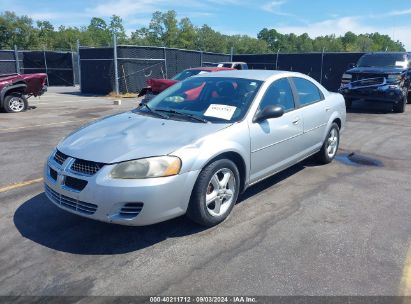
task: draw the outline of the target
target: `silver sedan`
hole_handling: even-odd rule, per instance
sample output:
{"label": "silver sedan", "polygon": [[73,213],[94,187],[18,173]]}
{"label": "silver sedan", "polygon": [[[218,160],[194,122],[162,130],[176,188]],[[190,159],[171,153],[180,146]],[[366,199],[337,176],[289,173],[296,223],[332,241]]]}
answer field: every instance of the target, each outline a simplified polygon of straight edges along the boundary
{"label": "silver sedan", "polygon": [[70,212],[101,221],[129,225],[147,225],[163,221],[186,214],[189,218],[202,225],[213,226],[223,221],[230,213],[240,193],[252,185],[311,156],[325,164],[333,160],[337,152],[341,132],[345,125],[346,114],[344,98],[339,94],[328,92],[324,87],[308,76],[294,72],[249,70],[245,71],[227,71],[196,76],[175,85],[158,95],[147,104],[142,104],[135,110],[108,117],[84,126],[61,141],[49,157],[44,168],[45,193],[54,204]]}

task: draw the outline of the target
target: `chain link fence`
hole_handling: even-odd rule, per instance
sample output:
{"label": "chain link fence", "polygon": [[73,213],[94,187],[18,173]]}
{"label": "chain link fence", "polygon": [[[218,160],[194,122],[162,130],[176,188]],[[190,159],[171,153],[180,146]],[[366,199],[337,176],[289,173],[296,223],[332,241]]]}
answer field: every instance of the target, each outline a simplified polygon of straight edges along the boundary
{"label": "chain link fence", "polygon": [[45,73],[48,75],[48,86],[74,86],[77,82],[76,65],[74,60],[76,55],[72,52],[46,51],[7,50],[0,50],[0,75],[22,73],[22,74]]}
{"label": "chain link fence", "polygon": [[107,94],[111,92],[122,93],[136,93],[146,86],[147,79],[156,78],[167,79],[188,68],[200,67],[223,61],[229,61],[231,57],[227,54],[210,53],[206,52],[160,47],[146,47],[130,45],[118,45],[115,52],[114,47],[96,48],[79,47],[81,89],[82,93],[95,94]]}
{"label": "chain link fence", "polygon": [[282,70],[300,72],[312,77],[322,84],[326,88],[331,91],[337,91],[340,86],[342,74],[349,68],[350,64],[356,63],[358,60],[364,53],[344,53],[325,52],[321,53],[305,53],[285,54],[281,53],[273,54],[243,55],[233,55],[233,61],[242,61],[247,63],[250,69]]}
{"label": "chain link fence", "polygon": [[83,93],[96,94],[107,94],[111,92],[122,93],[136,93],[146,86],[146,80],[150,78],[170,78],[187,68],[206,66],[225,61],[235,61],[246,62],[250,69],[284,70],[301,72],[312,77],[321,83],[330,91],[335,91],[339,88],[342,74],[347,70],[350,64],[355,63],[365,53],[335,53],[331,52],[315,53],[300,53],[290,54],[280,53],[274,54],[232,55],[215,53],[160,47],[147,47],[124,45],[116,46],[116,53],[113,47],[106,47],[92,48],[82,47],[78,44],[76,52],[40,51],[0,50],[0,74],[27,73],[47,73],[49,86],[71,86],[79,83]]}

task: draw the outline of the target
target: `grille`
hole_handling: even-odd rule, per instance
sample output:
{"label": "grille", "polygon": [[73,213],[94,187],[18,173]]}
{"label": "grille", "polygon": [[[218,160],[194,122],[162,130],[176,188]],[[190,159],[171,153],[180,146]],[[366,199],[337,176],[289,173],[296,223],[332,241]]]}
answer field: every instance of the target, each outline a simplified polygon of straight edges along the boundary
{"label": "grille", "polygon": [[49,167],[49,172],[50,176],[53,180],[57,181],[57,177],[58,175],[57,171],[56,171],[53,169]]}
{"label": "grille", "polygon": [[71,177],[72,176],[66,176],[64,181],[64,185],[69,188],[79,191],[82,191],[86,186],[88,182],[84,180]]}
{"label": "grille", "polygon": [[68,158],[68,156],[61,152],[57,150],[54,155],[54,160],[61,165],[65,162],[64,161]]}
{"label": "grille", "polygon": [[353,81],[355,80],[359,80],[371,78],[382,78],[387,77],[387,75],[381,74],[363,73],[359,74],[353,74]]}
{"label": "grille", "polygon": [[97,205],[84,202],[74,199],[58,193],[50,188],[49,186],[45,185],[45,191],[49,198],[55,203],[64,207],[84,214],[91,215],[95,213],[97,209]]}
{"label": "grille", "polygon": [[119,213],[120,216],[126,218],[133,218],[137,216],[141,211],[143,207],[144,204],[140,202],[136,203],[126,203],[121,209]]}
{"label": "grille", "polygon": [[93,175],[99,171],[104,165],[103,163],[100,163],[89,161],[78,159],[76,159],[72,165],[71,168],[72,171],[86,175],[90,176]]}
{"label": "grille", "polygon": [[367,78],[355,81],[351,83],[353,87],[362,87],[369,86],[380,85],[384,84],[385,79],[383,78],[385,77],[379,77],[375,78]]}

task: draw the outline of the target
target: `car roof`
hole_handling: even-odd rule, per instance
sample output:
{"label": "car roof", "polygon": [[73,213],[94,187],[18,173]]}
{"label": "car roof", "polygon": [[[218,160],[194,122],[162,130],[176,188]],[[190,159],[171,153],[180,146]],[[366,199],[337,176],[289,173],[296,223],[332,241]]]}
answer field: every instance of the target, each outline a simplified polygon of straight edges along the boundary
{"label": "car roof", "polygon": [[245,62],[234,62],[229,61],[225,62],[220,62],[217,64],[245,64]]}
{"label": "car roof", "polygon": [[232,68],[218,67],[199,67],[195,68],[191,68],[187,70],[199,70],[212,72],[217,71],[234,70]]}
{"label": "car roof", "polygon": [[216,73],[212,73],[199,75],[193,77],[220,77],[235,78],[239,78],[264,81],[273,76],[282,76],[286,77],[291,76],[299,76],[303,74],[294,72],[274,70],[227,70]]}

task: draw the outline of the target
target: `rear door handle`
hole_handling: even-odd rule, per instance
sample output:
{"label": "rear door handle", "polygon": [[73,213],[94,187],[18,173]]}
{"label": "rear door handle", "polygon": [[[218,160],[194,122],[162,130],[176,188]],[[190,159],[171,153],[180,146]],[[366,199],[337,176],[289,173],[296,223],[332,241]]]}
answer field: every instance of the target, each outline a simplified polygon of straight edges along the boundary
{"label": "rear door handle", "polygon": [[329,112],[331,109],[331,107],[327,107],[325,108],[326,112]]}
{"label": "rear door handle", "polygon": [[291,122],[295,125],[298,125],[300,121],[300,119],[301,118],[298,117],[294,118],[295,119]]}

